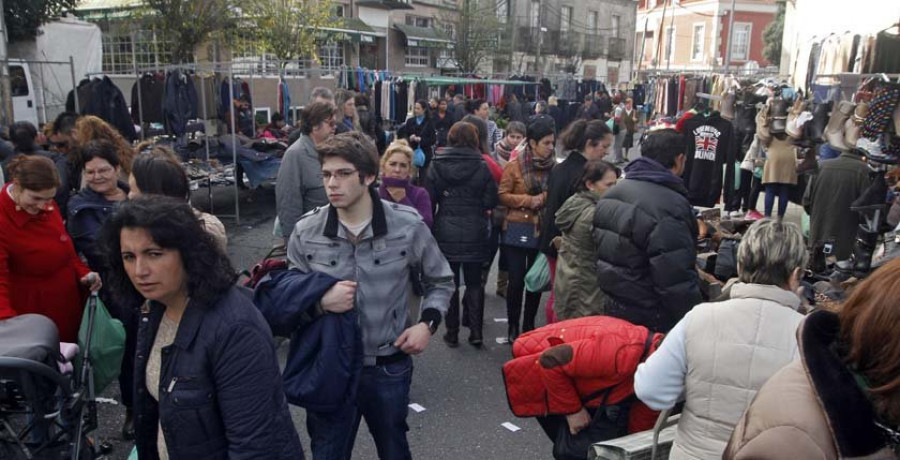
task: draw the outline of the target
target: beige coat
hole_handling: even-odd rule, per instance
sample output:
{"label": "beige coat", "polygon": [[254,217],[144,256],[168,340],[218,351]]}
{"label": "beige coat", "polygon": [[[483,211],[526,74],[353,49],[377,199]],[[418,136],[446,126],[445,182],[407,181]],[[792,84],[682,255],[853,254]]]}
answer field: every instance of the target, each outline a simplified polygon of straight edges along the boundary
{"label": "beige coat", "polygon": [[[504,169],[499,187],[499,200],[501,205],[508,207],[508,212],[503,226],[505,230],[507,222],[525,222],[534,223],[536,227],[536,237],[541,226],[540,221],[541,209],[531,209],[532,195],[528,194],[528,187],[522,174],[521,156],[507,163]],[[549,175],[550,170],[540,170],[534,169],[534,180],[541,180],[545,175]],[[542,193],[545,202],[547,193],[546,187]]]}
{"label": "beige coat", "polygon": [[204,226],[205,230],[213,237],[223,251],[226,251],[227,247],[227,236],[225,228],[222,222],[215,216],[195,209],[195,214]]}
{"label": "beige coat", "polygon": [[776,183],[797,185],[797,172],[796,174],[797,163],[796,152],[790,137],[780,140],[773,136],[766,150],[766,160],[763,171],[762,184]]}
{"label": "beige coat", "polygon": [[852,376],[833,351],[839,323],[834,313],[819,311],[808,316],[797,333],[802,358],[793,362],[776,373],[759,391],[755,399],[735,428],[723,455],[724,459],[816,459],[863,458],[868,460],[895,459],[893,453],[885,447],[881,432],[872,422],[871,404],[855,383]]}

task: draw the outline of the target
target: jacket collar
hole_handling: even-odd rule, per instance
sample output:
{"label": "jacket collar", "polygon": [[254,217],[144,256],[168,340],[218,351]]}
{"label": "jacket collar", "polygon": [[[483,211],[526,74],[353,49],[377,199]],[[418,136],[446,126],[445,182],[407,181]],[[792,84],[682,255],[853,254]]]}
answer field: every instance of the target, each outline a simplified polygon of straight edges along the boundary
{"label": "jacket collar", "polygon": [[[373,203],[373,212],[371,226],[374,237],[386,235],[388,230],[383,202],[374,187],[369,187],[369,193]],[[339,222],[337,211],[335,207],[329,205],[327,218],[323,234],[327,238],[337,238],[338,234]]]}
{"label": "jacket collar", "polygon": [[[106,206],[119,204],[119,202],[110,201],[100,194],[89,187],[86,187],[78,193],[85,199],[81,203],[72,209],[75,210],[95,206]],[[127,196],[130,190],[127,183],[121,181],[117,181],[117,186],[124,191]]]}
{"label": "jacket collar", "polygon": [[[177,346],[182,349],[186,349],[190,347],[197,335],[208,306],[200,304],[194,300],[190,300],[181,318],[173,345]],[[158,326],[166,307],[157,301],[148,301],[150,311],[150,315],[153,320],[153,324]]]}
{"label": "jacket collar", "polygon": [[[35,215],[30,214],[23,210],[18,210],[15,202],[9,194],[9,188],[13,185],[10,183],[0,190],[0,207],[2,210],[17,227],[22,228],[29,222],[48,219],[49,215],[53,210],[51,209]],[[56,208],[55,201],[49,207]]]}
{"label": "jacket collar", "polygon": [[881,431],[874,422],[876,418],[871,402],[858,386],[853,374],[844,364],[837,351],[839,348],[838,337],[840,326],[838,315],[827,311],[816,311],[808,316],[798,331],[799,345],[803,363],[841,457],[862,457],[873,454],[886,447],[886,443]]}
{"label": "jacket collar", "polygon": [[299,141],[303,149],[305,154],[315,157],[318,161],[316,146],[315,148],[315,143],[310,136],[305,134],[301,134]]}
{"label": "jacket collar", "polygon": [[731,299],[741,298],[746,299],[759,299],[771,301],[791,308],[796,311],[800,309],[801,299],[794,293],[773,285],[769,285],[745,283],[735,283],[731,288]]}
{"label": "jacket collar", "polygon": [[684,185],[684,181],[658,162],[646,157],[641,157],[629,163],[625,168],[625,176],[626,180],[632,180],[650,182],[666,187],[686,197],[688,193]]}

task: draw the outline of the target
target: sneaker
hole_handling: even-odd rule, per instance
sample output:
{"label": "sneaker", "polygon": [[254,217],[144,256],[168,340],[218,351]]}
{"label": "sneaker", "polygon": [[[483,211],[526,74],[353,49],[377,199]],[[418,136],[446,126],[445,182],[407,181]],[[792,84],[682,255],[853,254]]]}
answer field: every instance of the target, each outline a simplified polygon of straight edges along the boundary
{"label": "sneaker", "polygon": [[729,217],[734,220],[740,219],[743,218],[744,214],[742,212],[738,211],[733,211],[729,213]]}
{"label": "sneaker", "polygon": [[755,210],[751,210],[746,214],[745,219],[747,220],[751,220],[753,221],[763,219],[764,217],[762,214]]}

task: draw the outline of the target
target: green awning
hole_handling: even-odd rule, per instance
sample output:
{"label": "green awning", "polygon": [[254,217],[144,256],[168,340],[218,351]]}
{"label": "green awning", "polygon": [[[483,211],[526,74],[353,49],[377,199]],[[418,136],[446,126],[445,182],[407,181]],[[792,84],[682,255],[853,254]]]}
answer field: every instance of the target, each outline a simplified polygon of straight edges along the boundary
{"label": "green awning", "polygon": [[514,86],[539,85],[540,82],[509,80],[487,79],[468,78],[443,76],[410,76],[412,78],[430,85],[439,86],[455,85],[476,84],[512,85]]}
{"label": "green awning", "polygon": [[408,46],[415,47],[450,48],[452,48],[454,41],[437,30],[433,28],[426,28],[403,24],[395,24],[395,28],[403,33],[406,37]]}
{"label": "green awning", "polygon": [[339,24],[335,27],[321,28],[325,33],[324,35],[333,40],[338,41],[348,41],[358,43],[375,43],[375,39],[378,35],[375,30],[359,18],[339,18]]}

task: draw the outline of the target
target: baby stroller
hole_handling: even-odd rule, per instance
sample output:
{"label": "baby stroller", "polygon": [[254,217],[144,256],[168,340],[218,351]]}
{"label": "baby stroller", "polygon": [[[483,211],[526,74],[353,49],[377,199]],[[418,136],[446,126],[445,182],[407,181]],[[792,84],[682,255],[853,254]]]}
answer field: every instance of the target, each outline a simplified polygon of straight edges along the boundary
{"label": "baby stroller", "polygon": [[[68,362],[61,354],[57,328],[51,319],[41,315],[27,314],[0,321],[0,459],[88,460],[100,457],[98,450],[90,441],[87,435],[98,427],[97,412],[93,383],[92,364],[88,345],[83,351],[82,367],[73,372],[71,365],[63,372],[60,365]],[[88,342],[92,336],[96,307],[96,295],[92,295],[88,307]]]}

